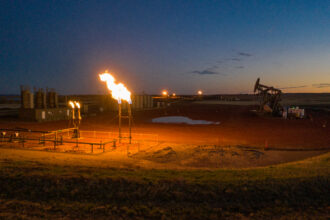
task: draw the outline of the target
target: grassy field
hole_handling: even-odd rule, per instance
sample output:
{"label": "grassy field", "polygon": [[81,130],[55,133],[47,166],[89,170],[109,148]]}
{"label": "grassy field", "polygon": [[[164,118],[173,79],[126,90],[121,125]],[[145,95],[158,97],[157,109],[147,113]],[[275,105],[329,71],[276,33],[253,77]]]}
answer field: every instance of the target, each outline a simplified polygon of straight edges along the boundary
{"label": "grassy field", "polygon": [[297,162],[261,168],[247,169],[188,170],[173,170],[130,168],[119,168],[92,166],[90,162],[85,164],[83,158],[79,164],[65,163],[51,163],[46,161],[30,160],[12,157],[8,159],[1,157],[0,162],[0,219],[60,218],[69,219],[101,218],[128,219],[204,219],[235,218],[239,219],[250,218],[311,218],[326,219],[330,217],[330,152],[323,155]]}

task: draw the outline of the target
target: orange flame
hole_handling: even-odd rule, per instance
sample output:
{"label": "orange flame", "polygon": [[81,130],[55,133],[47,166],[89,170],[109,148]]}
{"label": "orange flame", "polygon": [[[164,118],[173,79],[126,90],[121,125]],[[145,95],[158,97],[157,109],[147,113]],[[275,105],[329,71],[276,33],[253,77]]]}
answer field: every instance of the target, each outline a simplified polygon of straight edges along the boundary
{"label": "orange flame", "polygon": [[73,108],[74,110],[75,106],[73,101],[69,101],[68,103],[71,107],[72,108]]}
{"label": "orange flame", "polygon": [[108,88],[111,92],[113,98],[119,101],[117,102],[121,104],[121,100],[125,100],[126,101],[130,104],[132,103],[131,98],[131,94],[125,86],[121,83],[115,83],[115,78],[110,74],[106,71],[104,72],[106,73],[99,74],[100,80],[104,82],[106,82]]}
{"label": "orange flame", "polygon": [[80,109],[80,103],[76,101],[74,102],[77,108]]}

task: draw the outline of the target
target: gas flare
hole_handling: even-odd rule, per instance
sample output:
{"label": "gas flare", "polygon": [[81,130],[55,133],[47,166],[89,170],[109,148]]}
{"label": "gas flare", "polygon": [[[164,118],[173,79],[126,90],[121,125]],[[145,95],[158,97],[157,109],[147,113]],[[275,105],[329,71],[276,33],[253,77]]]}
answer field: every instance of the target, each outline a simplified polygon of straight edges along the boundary
{"label": "gas flare", "polygon": [[114,77],[106,71],[105,73],[99,74],[100,80],[104,82],[106,82],[107,86],[111,93],[113,98],[119,101],[117,102],[121,104],[121,100],[125,100],[126,101],[130,104],[132,103],[131,98],[131,94],[125,86],[121,83],[116,83]]}
{"label": "gas flare", "polygon": [[74,102],[77,108],[80,109],[80,103],[76,101]]}
{"label": "gas flare", "polygon": [[73,110],[75,107],[75,105],[73,101],[69,101],[68,103],[71,107]]}

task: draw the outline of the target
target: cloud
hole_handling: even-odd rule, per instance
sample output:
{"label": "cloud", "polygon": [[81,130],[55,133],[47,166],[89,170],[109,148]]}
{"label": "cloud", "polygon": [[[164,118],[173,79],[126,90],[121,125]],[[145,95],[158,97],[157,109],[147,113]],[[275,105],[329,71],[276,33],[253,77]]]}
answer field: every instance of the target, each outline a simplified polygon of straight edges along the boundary
{"label": "cloud", "polygon": [[221,75],[225,76],[227,74],[217,72],[216,69],[220,68],[219,67],[218,65],[214,65],[211,67],[207,68],[203,70],[195,70],[190,73],[196,74],[203,75]]}
{"label": "cloud", "polygon": [[301,86],[296,86],[290,87],[278,88],[281,89],[290,89],[303,88],[307,87],[307,85],[303,85]]}
{"label": "cloud", "polygon": [[239,69],[243,69],[245,67],[243,66],[236,66],[235,68]]}
{"label": "cloud", "polygon": [[235,61],[242,61],[242,59],[238,58],[230,58],[226,60]]}
{"label": "cloud", "polygon": [[220,73],[219,73],[211,69],[208,69],[204,70],[200,70],[202,71],[196,70],[192,71],[191,73],[202,75],[215,75],[219,74],[220,75],[225,75]]}
{"label": "cloud", "polygon": [[243,52],[239,52],[238,55],[248,57],[252,56],[252,54]]}
{"label": "cloud", "polygon": [[233,55],[232,58],[224,58],[217,61],[217,63],[221,64],[222,63],[223,63],[227,61],[237,61],[235,62],[243,61],[243,57],[249,57],[253,56],[253,54],[245,52],[237,52],[236,55]]}
{"label": "cloud", "polygon": [[330,87],[330,83],[320,83],[318,84],[314,84],[311,86],[318,88],[325,88]]}

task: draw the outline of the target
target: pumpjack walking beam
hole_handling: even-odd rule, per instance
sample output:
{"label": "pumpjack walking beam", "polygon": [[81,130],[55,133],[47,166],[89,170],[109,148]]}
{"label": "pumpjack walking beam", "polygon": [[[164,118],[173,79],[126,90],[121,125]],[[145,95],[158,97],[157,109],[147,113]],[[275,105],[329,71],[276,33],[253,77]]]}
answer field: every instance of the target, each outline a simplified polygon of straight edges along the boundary
{"label": "pumpjack walking beam", "polygon": [[280,104],[282,91],[279,89],[269,86],[264,85],[260,83],[260,78],[258,78],[255,84],[254,89],[254,93],[258,93],[256,94],[263,97],[260,101],[260,111],[263,112],[270,112],[274,115],[279,114],[282,108]]}

